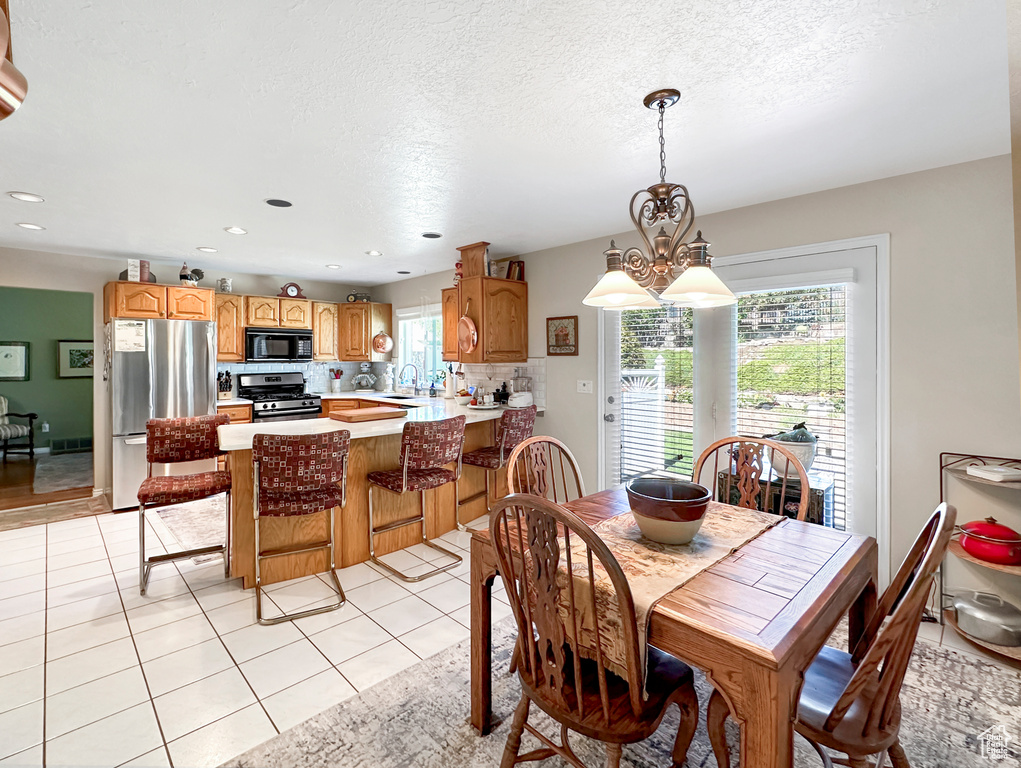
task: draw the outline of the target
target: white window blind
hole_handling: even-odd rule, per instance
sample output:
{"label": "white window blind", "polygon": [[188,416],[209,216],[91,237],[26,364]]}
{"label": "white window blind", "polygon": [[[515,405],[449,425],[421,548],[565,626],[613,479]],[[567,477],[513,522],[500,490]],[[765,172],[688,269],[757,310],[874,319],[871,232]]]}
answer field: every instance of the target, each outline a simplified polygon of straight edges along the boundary
{"label": "white window blind", "polygon": [[437,381],[444,366],[442,359],[442,329],[441,308],[439,303],[397,310],[398,327],[397,340],[398,375],[408,363],[415,365],[419,372],[419,386],[428,386],[428,382]]}

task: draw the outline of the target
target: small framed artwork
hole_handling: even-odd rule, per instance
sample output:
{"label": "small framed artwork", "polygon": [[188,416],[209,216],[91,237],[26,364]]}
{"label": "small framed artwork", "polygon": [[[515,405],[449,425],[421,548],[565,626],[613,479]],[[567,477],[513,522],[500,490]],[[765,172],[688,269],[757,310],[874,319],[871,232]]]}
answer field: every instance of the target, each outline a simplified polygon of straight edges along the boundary
{"label": "small framed artwork", "polygon": [[28,342],[0,341],[0,381],[24,381],[30,379],[29,350],[30,346]]}
{"label": "small framed artwork", "polygon": [[578,316],[567,316],[547,318],[547,356],[578,356]]}
{"label": "small framed artwork", "polygon": [[58,345],[58,374],[60,378],[92,377],[94,370],[94,341],[59,340]]}

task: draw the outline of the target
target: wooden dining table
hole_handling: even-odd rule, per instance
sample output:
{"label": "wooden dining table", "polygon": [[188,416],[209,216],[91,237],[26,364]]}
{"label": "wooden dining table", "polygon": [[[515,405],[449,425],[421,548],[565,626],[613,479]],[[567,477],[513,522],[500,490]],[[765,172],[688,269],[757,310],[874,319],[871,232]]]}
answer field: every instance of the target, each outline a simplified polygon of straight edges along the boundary
{"label": "wooden dining table", "polygon": [[[786,518],[658,601],[650,616],[647,642],[703,671],[711,684],[722,693],[741,728],[741,767],[746,768],[790,768],[793,763],[793,723],[804,672],[846,612],[851,645],[861,634],[876,605],[878,551],[875,539]],[[491,588],[498,570],[488,528],[471,532],[471,725],[486,735],[492,727]],[[566,505],[590,526],[630,510],[625,490],[617,488],[580,498]]]}

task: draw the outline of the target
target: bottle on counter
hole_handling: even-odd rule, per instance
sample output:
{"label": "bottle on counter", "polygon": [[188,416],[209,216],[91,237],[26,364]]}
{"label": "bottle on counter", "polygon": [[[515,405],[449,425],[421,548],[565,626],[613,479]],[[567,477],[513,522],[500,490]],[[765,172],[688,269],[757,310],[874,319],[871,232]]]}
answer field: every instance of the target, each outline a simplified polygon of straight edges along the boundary
{"label": "bottle on counter", "polygon": [[433,398],[437,397],[437,392],[435,382],[431,382],[429,390],[429,397]]}

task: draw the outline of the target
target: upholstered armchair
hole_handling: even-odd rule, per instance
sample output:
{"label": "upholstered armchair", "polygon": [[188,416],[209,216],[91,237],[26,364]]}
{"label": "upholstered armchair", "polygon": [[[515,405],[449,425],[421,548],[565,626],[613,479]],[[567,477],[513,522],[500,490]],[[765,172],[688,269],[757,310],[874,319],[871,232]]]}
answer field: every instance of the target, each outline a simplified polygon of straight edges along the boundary
{"label": "upholstered armchair", "polygon": [[[38,418],[38,414],[34,413],[21,414],[8,411],[8,400],[0,395],[0,439],[2,443],[3,463],[7,463],[8,453],[27,453],[30,458],[34,458],[34,421]],[[20,443],[16,449],[9,446],[11,440],[23,440],[26,437],[28,441],[27,446]],[[28,420],[28,424],[10,423],[9,417],[15,417]]]}

